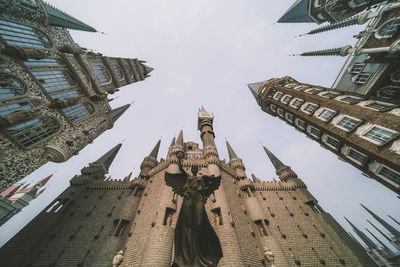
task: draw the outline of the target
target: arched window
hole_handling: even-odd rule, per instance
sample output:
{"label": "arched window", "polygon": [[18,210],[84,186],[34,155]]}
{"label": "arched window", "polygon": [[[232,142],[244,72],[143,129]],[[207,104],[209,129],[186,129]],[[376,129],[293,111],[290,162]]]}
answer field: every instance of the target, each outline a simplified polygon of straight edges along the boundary
{"label": "arched window", "polygon": [[53,58],[46,58],[42,59],[29,59],[23,63],[26,64],[24,65],[31,67],[51,66],[55,66],[59,65],[59,61],[57,59]]}
{"label": "arched window", "polygon": [[81,92],[76,90],[69,90],[71,91],[61,92],[56,94],[52,94],[51,97],[53,99],[58,99],[63,100],[68,98],[75,97],[81,95]]}
{"label": "arched window", "polygon": [[400,87],[398,86],[389,85],[384,87],[379,90],[378,90],[377,94],[379,97],[388,98],[392,98],[399,97],[400,95]]}
{"label": "arched window", "polygon": [[46,35],[42,32],[32,27],[27,26],[12,22],[3,20],[0,20],[0,33],[1,37],[5,40],[8,45],[16,45],[28,47],[41,48],[50,48],[51,44],[49,40]]}
{"label": "arched window", "polygon": [[83,119],[91,115],[94,111],[93,107],[88,103],[80,103],[63,109],[62,110],[67,117],[71,122],[72,124],[76,124],[77,123]]}
{"label": "arched window", "polygon": [[17,96],[19,96],[25,94],[27,89],[23,83],[15,77],[12,76],[8,74],[2,73],[0,73],[0,99],[11,98]]}
{"label": "arched window", "polygon": [[111,65],[114,72],[118,80],[122,80],[124,79],[124,75],[122,70],[120,66],[117,64],[113,64]]}
{"label": "arched window", "polygon": [[31,109],[38,106],[40,102],[35,100],[30,100],[32,101],[27,101],[16,103],[9,104],[4,106],[0,106],[0,115],[2,116],[6,116],[20,111],[25,110]]}
{"label": "arched window", "polygon": [[69,72],[61,70],[47,70],[45,71],[33,71],[32,73],[45,89],[46,91],[50,92],[58,90],[60,90],[68,88],[75,86],[76,82],[75,81],[72,77]]}
{"label": "arched window", "polygon": [[107,70],[101,65],[91,65],[92,70],[93,70],[96,75],[97,79],[98,79],[99,83],[103,85],[111,82],[111,78]]}
{"label": "arched window", "polygon": [[6,132],[18,141],[22,145],[26,147],[30,146],[56,133],[59,129],[59,125],[56,120],[50,117],[44,117],[40,118],[34,119],[31,120],[6,129]]}
{"label": "arched window", "polygon": [[381,26],[377,32],[377,37],[380,38],[387,38],[392,37],[394,33],[398,30],[398,28],[400,25],[400,18],[395,18],[386,22],[382,25]]}

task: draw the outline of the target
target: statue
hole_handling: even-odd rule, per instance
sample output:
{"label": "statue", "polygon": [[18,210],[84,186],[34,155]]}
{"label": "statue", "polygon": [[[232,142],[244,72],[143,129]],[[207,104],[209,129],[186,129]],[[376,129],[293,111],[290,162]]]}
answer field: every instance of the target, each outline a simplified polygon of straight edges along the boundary
{"label": "statue", "polygon": [[276,267],[275,263],[275,259],[274,255],[271,250],[267,247],[264,247],[264,257],[267,262],[270,263],[270,267]]}
{"label": "statue", "polygon": [[181,173],[173,174],[165,172],[165,178],[166,184],[172,188],[174,192],[183,197],[183,201],[175,229],[175,257],[173,267],[215,267],[223,255],[219,239],[211,225],[206,213],[204,204],[209,196],[219,187],[221,177],[197,176],[198,170],[198,166],[192,166],[191,170],[193,175],[189,175],[182,167],[182,162],[183,155],[179,155],[178,166]]}
{"label": "statue", "polygon": [[116,256],[115,255],[112,262],[113,266],[113,267],[117,267],[120,266],[121,262],[122,264],[123,258],[123,254],[124,254],[122,250],[120,250]]}

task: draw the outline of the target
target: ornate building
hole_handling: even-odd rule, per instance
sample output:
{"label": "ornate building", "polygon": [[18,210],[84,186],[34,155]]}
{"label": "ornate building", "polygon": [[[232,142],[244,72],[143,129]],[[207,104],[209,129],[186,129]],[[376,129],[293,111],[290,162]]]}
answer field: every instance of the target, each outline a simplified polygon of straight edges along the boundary
{"label": "ornate building", "polygon": [[371,177],[395,192],[400,193],[400,141],[399,137],[400,129],[399,119],[400,113],[400,108],[394,104],[377,101],[365,96],[352,93],[347,93],[318,86],[301,83],[290,77],[284,77],[248,85],[262,110],[268,114],[279,118],[303,133],[337,155],[342,159],[362,171],[366,176]]}
{"label": "ornate building", "polygon": [[126,105],[115,109],[110,108],[108,95],[118,91],[120,87],[143,80],[148,76],[152,69],[144,65],[142,61],[135,59],[106,57],[82,48],[73,41],[66,28],[92,32],[96,30],[40,0],[11,0],[0,2],[0,190],[4,190],[48,161],[59,162],[66,161],[102,133],[113,126],[115,122],[130,105]]}
{"label": "ornate building", "polygon": [[[219,159],[218,152],[214,141],[213,114],[203,108],[199,110],[198,122],[203,148],[193,141],[184,142],[182,130],[171,143],[166,160],[157,160],[160,141],[142,163],[139,176],[130,181],[130,175],[118,182],[104,177],[121,144],[115,147],[101,158],[82,170],[80,175],[73,178],[69,187],[31,222],[5,245],[0,250],[0,266],[111,266],[111,262],[117,266],[172,266],[174,251],[174,234],[183,199],[166,184],[166,171],[171,172],[179,161],[183,164],[175,171],[192,175],[199,179],[221,179],[219,188],[214,191],[205,203],[207,217],[218,237],[223,253],[218,265],[230,267],[259,266],[376,266],[360,245],[350,237],[336,221],[320,207],[305,185],[290,168],[283,163],[264,147],[265,151],[275,167],[281,181],[262,181],[253,175],[251,180],[247,178],[243,161],[239,158],[227,141],[229,163]],[[198,173],[191,172],[197,165]]]}

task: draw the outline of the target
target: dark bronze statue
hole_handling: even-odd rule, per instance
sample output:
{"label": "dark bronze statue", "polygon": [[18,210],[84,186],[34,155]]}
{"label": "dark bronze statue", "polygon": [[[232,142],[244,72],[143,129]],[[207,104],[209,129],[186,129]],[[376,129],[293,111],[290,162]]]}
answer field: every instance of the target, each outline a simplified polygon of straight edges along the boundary
{"label": "dark bronze statue", "polygon": [[172,267],[212,267],[216,266],[223,255],[219,239],[211,225],[207,216],[204,205],[208,197],[219,187],[221,177],[197,176],[198,170],[198,166],[192,166],[191,171],[193,175],[189,175],[182,167],[181,157],[178,162],[180,173],[175,174],[165,173],[165,180],[167,185],[172,187],[173,191],[183,197],[183,201],[175,229],[175,259]]}

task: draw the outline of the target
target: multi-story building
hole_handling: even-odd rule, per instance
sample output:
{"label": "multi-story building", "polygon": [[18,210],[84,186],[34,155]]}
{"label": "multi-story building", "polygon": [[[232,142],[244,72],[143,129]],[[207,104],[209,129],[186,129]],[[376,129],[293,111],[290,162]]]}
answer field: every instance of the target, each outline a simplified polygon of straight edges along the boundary
{"label": "multi-story building", "polygon": [[[207,216],[221,243],[223,255],[217,266],[236,267],[255,266],[376,266],[360,245],[350,237],[334,219],[320,207],[317,201],[291,168],[285,165],[264,146],[265,151],[275,167],[281,181],[262,181],[252,174],[252,180],[247,178],[243,161],[239,158],[227,141],[229,163],[219,159],[213,128],[213,114],[203,108],[199,110],[198,123],[203,149],[198,143],[184,140],[182,130],[169,147],[166,160],[157,161],[160,141],[142,163],[139,176],[129,181],[130,175],[119,181],[105,179],[105,174],[120,145],[114,148],[100,159],[82,170],[81,175],[73,177],[70,186],[21,231],[0,249],[0,266],[110,266],[114,255],[118,254],[116,266],[172,266],[174,251],[174,233],[183,199],[166,184],[166,171],[181,159],[185,172],[202,177],[216,175],[221,177],[220,185],[209,198],[205,204]],[[190,173],[193,166],[198,166],[198,174]]]}
{"label": "multi-story building", "polygon": [[262,110],[268,114],[279,118],[297,130],[303,132],[309,137],[337,155],[342,159],[359,169],[368,176],[373,178],[395,192],[400,193],[400,125],[399,121],[400,109],[394,104],[372,100],[367,96],[350,93],[344,93],[340,91],[313,85],[301,83],[290,77],[284,77],[248,85]]}
{"label": "multi-story building", "polygon": [[325,22],[334,23],[344,20],[372,6],[386,1],[382,0],[361,0],[363,1],[355,0],[297,0],[285,13],[278,21],[280,23],[315,23],[320,24]]}
{"label": "multi-story building", "polygon": [[145,62],[135,59],[106,57],[82,48],[75,43],[66,29],[75,29],[93,32],[93,28],[77,20],[40,0],[14,0],[0,2],[0,175],[0,190],[4,190],[48,161],[63,162],[67,160],[106,130],[112,128],[115,122],[130,104],[111,110],[107,96],[119,90],[118,88],[133,83],[144,80],[152,69],[143,64]]}
{"label": "multi-story building", "polygon": [[47,177],[40,180],[32,186],[29,186],[29,184],[17,183],[0,193],[0,226],[3,224],[20,211],[26,206],[34,199],[40,195],[47,188],[44,188],[39,191],[50,179],[52,175],[47,176]]}

